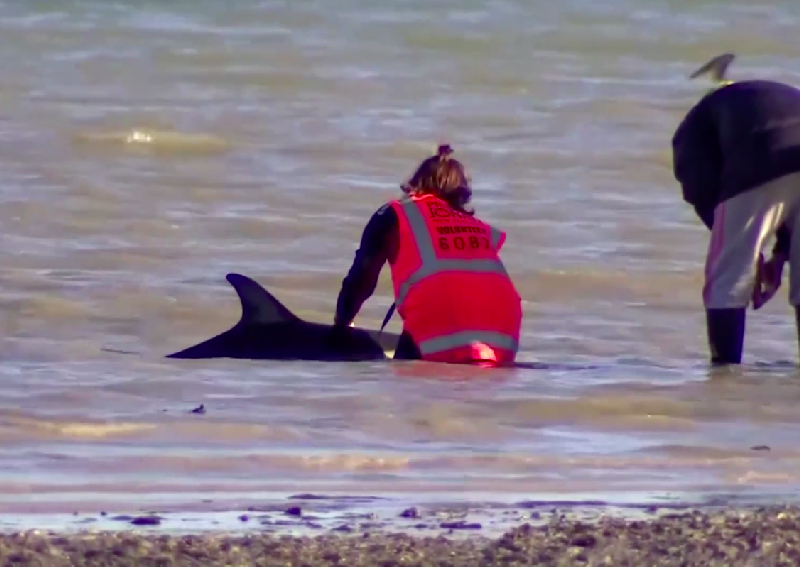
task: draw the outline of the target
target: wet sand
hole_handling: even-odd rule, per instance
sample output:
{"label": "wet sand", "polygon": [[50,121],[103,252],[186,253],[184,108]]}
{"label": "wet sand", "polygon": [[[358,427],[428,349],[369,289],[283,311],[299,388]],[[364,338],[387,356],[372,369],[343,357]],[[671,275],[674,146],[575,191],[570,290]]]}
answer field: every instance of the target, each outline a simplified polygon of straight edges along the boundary
{"label": "wet sand", "polygon": [[[148,520],[141,516],[129,530],[50,532],[31,530],[0,535],[0,564],[41,566],[94,565],[187,565],[332,566],[336,565],[363,566],[581,565],[669,565],[738,566],[797,565],[800,561],[800,508],[787,506],[692,510],[645,510],[652,517],[642,519],[602,513],[591,521],[577,510],[546,515],[535,512],[526,520],[497,537],[482,536],[480,524],[441,522],[440,533],[419,535],[398,525],[395,531],[373,531],[354,525],[342,526],[320,535],[294,535],[259,532],[158,533],[158,526],[147,528]],[[468,537],[456,537],[467,531]]]}

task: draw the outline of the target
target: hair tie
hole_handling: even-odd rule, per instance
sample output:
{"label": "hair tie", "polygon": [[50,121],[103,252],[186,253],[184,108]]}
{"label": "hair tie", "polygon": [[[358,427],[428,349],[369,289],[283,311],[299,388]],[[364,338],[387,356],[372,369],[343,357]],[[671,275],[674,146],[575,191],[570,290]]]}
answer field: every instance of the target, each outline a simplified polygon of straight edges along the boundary
{"label": "hair tie", "polygon": [[438,156],[440,161],[446,161],[453,152],[453,150],[450,145],[446,144],[438,146],[436,155]]}

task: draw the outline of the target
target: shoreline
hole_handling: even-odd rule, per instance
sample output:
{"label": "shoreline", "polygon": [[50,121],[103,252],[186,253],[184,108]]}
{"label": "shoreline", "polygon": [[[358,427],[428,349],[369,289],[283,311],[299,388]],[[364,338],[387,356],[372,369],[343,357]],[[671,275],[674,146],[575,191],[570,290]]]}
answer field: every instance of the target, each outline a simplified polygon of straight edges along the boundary
{"label": "shoreline", "polygon": [[242,565],[385,566],[558,565],[726,565],[800,565],[800,505],[666,506],[662,507],[578,506],[559,507],[557,503],[542,502],[522,515],[497,524],[494,529],[475,520],[476,511],[417,510],[417,515],[400,513],[392,522],[382,523],[379,518],[353,517],[337,526],[319,525],[297,530],[290,519],[282,523],[277,514],[302,520],[304,513],[291,510],[243,512],[252,515],[245,522],[238,518],[239,528],[227,521],[200,531],[188,523],[179,524],[178,517],[169,513],[159,525],[133,525],[130,519],[108,517],[105,523],[65,530],[10,529],[0,525],[0,565],[9,565],[188,565]]}
{"label": "shoreline", "polygon": [[[696,510],[710,511],[770,506],[777,502],[800,507],[800,502],[795,495],[784,493],[774,494],[738,492],[734,493],[714,493],[645,494],[637,493],[531,494],[526,498],[499,498],[495,495],[471,494],[455,499],[450,496],[429,497],[392,495],[298,493],[267,498],[221,499],[209,498],[194,502],[181,500],[140,502],[137,506],[128,500],[52,501],[0,503],[0,533],[37,529],[65,533],[83,530],[112,531],[150,527],[159,533],[176,535],[211,532],[242,533],[266,531],[280,535],[303,536],[330,532],[348,533],[366,529],[374,533],[404,531],[420,535],[448,533],[457,538],[460,534],[480,534],[496,538],[525,522],[539,526],[562,514],[575,520],[593,521],[606,515],[632,520],[647,520],[661,515]],[[453,522],[471,524],[469,528],[447,528]]]}

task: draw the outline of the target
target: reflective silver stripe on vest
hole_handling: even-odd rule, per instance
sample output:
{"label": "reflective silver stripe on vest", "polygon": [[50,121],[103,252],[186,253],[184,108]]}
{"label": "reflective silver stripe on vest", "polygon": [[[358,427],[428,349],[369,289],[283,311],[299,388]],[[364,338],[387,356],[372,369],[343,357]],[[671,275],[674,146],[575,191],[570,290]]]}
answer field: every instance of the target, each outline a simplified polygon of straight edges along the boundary
{"label": "reflective silver stripe on vest", "polygon": [[421,354],[426,355],[434,354],[440,352],[467,346],[475,342],[483,343],[491,347],[496,347],[516,352],[518,349],[518,343],[510,336],[496,332],[475,330],[477,331],[463,331],[426,340],[420,342],[418,346]]}
{"label": "reflective silver stripe on vest", "polygon": [[501,231],[495,228],[490,226],[491,241],[492,247],[496,250],[499,244],[501,236],[502,236]]}
{"label": "reflective silver stripe on vest", "polygon": [[[408,197],[404,197],[401,202],[419,252],[421,262],[421,266],[407,278],[399,287],[395,304],[399,308],[413,285],[430,276],[443,271],[464,271],[476,273],[493,273],[507,275],[507,271],[500,261],[490,259],[468,260],[438,259],[436,255],[432,238],[424,218],[416,203]],[[496,249],[501,237],[501,232],[493,227],[489,227],[491,231],[491,242],[494,249]]]}

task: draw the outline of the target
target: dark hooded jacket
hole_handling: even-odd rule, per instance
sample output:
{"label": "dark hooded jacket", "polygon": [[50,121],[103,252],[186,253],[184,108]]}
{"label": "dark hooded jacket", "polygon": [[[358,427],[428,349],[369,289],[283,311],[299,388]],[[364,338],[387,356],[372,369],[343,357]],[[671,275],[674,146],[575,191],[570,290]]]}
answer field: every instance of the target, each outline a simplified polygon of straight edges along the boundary
{"label": "dark hooded jacket", "polygon": [[[754,80],[735,83],[715,90],[707,95],[692,108],[676,131],[672,141],[675,177],[682,186],[684,200],[695,208],[696,213],[708,228],[712,227],[714,210],[717,204],[783,176],[800,170],[800,90],[782,83],[763,80]],[[785,226],[778,229],[776,250],[788,251],[789,233]]]}

